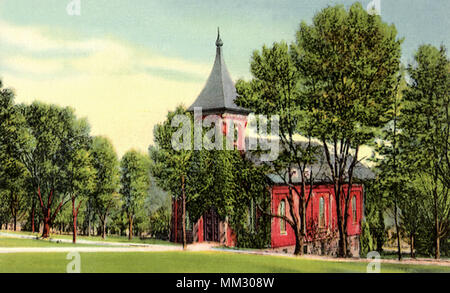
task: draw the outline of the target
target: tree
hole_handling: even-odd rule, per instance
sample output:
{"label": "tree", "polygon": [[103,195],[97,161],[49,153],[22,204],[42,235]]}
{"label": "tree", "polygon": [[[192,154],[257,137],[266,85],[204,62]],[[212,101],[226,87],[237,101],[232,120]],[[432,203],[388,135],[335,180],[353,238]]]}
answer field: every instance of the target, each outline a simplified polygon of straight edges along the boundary
{"label": "tree", "polygon": [[123,198],[123,207],[128,219],[129,229],[129,238],[131,241],[133,233],[133,221],[138,211],[143,205],[144,201],[149,189],[149,185],[150,181],[149,176],[150,174],[148,157],[136,151],[132,150],[126,153],[122,158],[120,164],[121,176],[120,180],[121,184],[120,192]]}
{"label": "tree", "polygon": [[100,220],[102,228],[102,238],[106,238],[106,230],[108,218],[112,209],[120,207],[119,206],[120,197],[118,193],[120,185],[119,163],[117,155],[112,144],[109,139],[102,137],[96,137],[93,139],[92,150],[93,163],[96,173],[96,177],[95,186],[93,192],[93,204]]}
{"label": "tree", "polygon": [[[193,118],[181,105],[174,112],[169,112],[165,121],[154,128],[155,146],[150,147],[151,165],[152,174],[155,178],[158,186],[170,193],[177,202],[181,201],[182,209],[182,235],[183,247],[186,248],[186,215],[188,211],[190,220],[198,220],[210,207],[215,207],[219,216],[241,231],[242,218],[246,216],[247,210],[250,205],[251,199],[267,198],[267,183],[264,174],[256,172],[253,167],[238,150],[208,150],[203,148],[199,150],[185,149],[177,150],[171,145],[174,134],[184,127],[184,123],[193,123]],[[176,115],[185,115],[186,120],[177,127],[172,127]],[[204,128],[204,134],[211,130]],[[191,132],[191,145],[193,136]],[[178,231],[175,232],[178,238]]]}
{"label": "tree", "polygon": [[[377,179],[365,182],[364,215],[365,213],[364,221],[367,225],[370,233],[371,238],[373,242],[372,247],[378,251],[381,254],[383,250],[383,246],[386,241],[386,227],[384,221],[384,217],[387,209],[389,205],[389,198],[386,193],[380,181],[379,177],[375,178]],[[365,252],[372,251],[369,250]]]}
{"label": "tree", "polygon": [[393,209],[394,223],[396,231],[398,260],[402,260],[399,212],[400,213],[399,205],[404,202],[404,193],[400,194],[400,187],[407,185],[409,180],[410,166],[407,160],[408,154],[402,142],[399,126],[399,122],[403,105],[402,96],[402,92],[406,86],[402,69],[402,74],[398,76],[397,91],[392,101],[392,105],[387,110],[388,118],[390,115],[389,121],[378,135],[378,141],[375,145],[375,152],[373,161],[376,161],[376,170],[378,173],[378,181],[381,198],[386,193]]}
{"label": "tree", "polygon": [[358,162],[360,146],[373,140],[377,130],[384,126],[390,117],[388,110],[396,93],[396,87],[399,68],[400,50],[401,41],[396,38],[397,33],[395,27],[382,22],[380,16],[368,14],[360,3],[355,3],[347,10],[342,6],[327,7],[314,16],[312,24],[302,23],[298,32],[295,45],[293,46],[295,65],[300,74],[302,82],[300,89],[303,95],[309,96],[312,109],[308,114],[314,127],[313,134],[321,141],[325,151],[326,160],[334,187],[338,220],[339,244],[339,256],[347,256],[347,223],[351,190],[354,179],[354,169]]}
{"label": "tree", "polygon": [[[77,231],[77,218],[79,213],[80,207],[92,191],[94,187],[95,171],[92,165],[90,153],[85,149],[80,148],[69,155],[71,160],[67,162],[66,184],[65,182],[66,192],[69,196],[72,203],[72,213],[73,243],[76,243]],[[78,199],[78,204],[75,203]]]}
{"label": "tree", "polygon": [[13,222],[13,230],[16,231],[17,227],[17,221],[26,211],[28,200],[26,185],[28,179],[25,172],[25,169],[21,163],[15,159],[10,157],[10,158],[6,160],[1,163],[0,172],[0,191],[3,191],[5,196],[4,200],[8,203],[9,209]]}
{"label": "tree", "polygon": [[418,177],[425,192],[430,200],[431,204],[427,205],[430,209],[434,224],[435,258],[440,259],[440,242],[450,231],[450,205],[449,186],[450,170],[449,166],[450,150],[450,138],[449,134],[450,124],[449,112],[450,64],[444,46],[439,49],[429,45],[422,45],[415,55],[415,63],[408,66],[409,81],[408,88],[404,93],[405,105],[403,112],[404,119],[400,123],[404,135],[405,143],[409,148],[409,162],[417,171]]}
{"label": "tree", "polygon": [[[254,78],[249,82],[239,80],[236,86],[240,96],[237,100],[238,105],[251,109],[259,114],[263,114],[267,117],[274,115],[279,115],[279,131],[278,136],[282,149],[277,160],[268,163],[272,172],[276,173],[290,189],[287,198],[289,215],[287,216],[270,213],[271,217],[279,218],[287,223],[292,227],[295,234],[296,242],[294,254],[302,254],[304,241],[307,233],[306,212],[311,196],[313,183],[316,175],[313,171],[312,165],[318,162],[319,155],[319,146],[312,141],[312,128],[305,113],[311,110],[308,96],[299,94],[299,87],[301,79],[292,58],[293,54],[286,43],[274,43],[271,48],[264,46],[261,52],[254,51],[251,62],[251,71]],[[293,179],[297,171],[300,188],[296,188]],[[303,141],[299,141],[298,135],[303,135]],[[256,154],[261,153],[257,150]]]}
{"label": "tree", "polygon": [[405,232],[406,236],[409,238],[410,248],[410,254],[411,258],[416,258],[416,243],[419,236],[420,230],[422,226],[426,226],[426,221],[424,217],[424,213],[426,204],[426,198],[423,194],[421,190],[421,182],[416,178],[415,180],[408,182],[404,182],[403,189],[403,195],[402,199],[399,204],[401,226]]}
{"label": "tree", "polygon": [[14,93],[12,90],[3,88],[2,82],[0,79],[0,188],[4,193],[4,203],[8,203],[9,211],[13,219],[13,229],[16,230],[17,220],[20,212],[22,212],[27,201],[25,187],[27,180],[24,167],[18,159],[18,153],[15,145],[23,143],[22,131],[21,127],[25,121],[18,108],[14,103]]}
{"label": "tree", "polygon": [[150,185],[149,196],[146,202],[146,211],[148,212],[149,224],[149,231],[152,236],[157,238],[168,239],[170,231],[171,203],[171,195],[167,192],[161,189],[157,184],[157,180],[151,175],[150,181]]}
{"label": "tree", "polygon": [[20,105],[20,111],[25,118],[25,122],[22,126],[22,140],[20,144],[16,143],[15,147],[19,155],[19,159],[26,169],[37,200],[40,206],[43,218],[44,226],[42,237],[46,238],[49,237],[50,229],[55,218],[63,206],[71,200],[70,191],[74,186],[68,185],[68,179],[70,174],[71,158],[72,151],[83,141],[88,133],[88,125],[77,120],[73,110],[69,108],[63,108],[53,105],[47,105],[39,102],[35,102],[30,105]]}
{"label": "tree", "polygon": [[[179,106],[174,112],[169,112],[165,121],[155,127],[154,135],[156,147],[150,147],[150,155],[152,159],[151,169],[153,174],[162,188],[172,194],[176,200],[181,199],[182,207],[182,240],[184,250],[187,246],[186,237],[186,202],[195,196],[196,192],[190,189],[191,185],[191,179],[195,180],[196,176],[199,176],[199,169],[195,172],[188,172],[193,163],[194,150],[175,150],[172,145],[172,139],[176,129],[172,126],[172,122],[176,115],[187,115],[189,124],[192,120],[190,116],[183,107]],[[179,232],[175,231],[176,235]]]}

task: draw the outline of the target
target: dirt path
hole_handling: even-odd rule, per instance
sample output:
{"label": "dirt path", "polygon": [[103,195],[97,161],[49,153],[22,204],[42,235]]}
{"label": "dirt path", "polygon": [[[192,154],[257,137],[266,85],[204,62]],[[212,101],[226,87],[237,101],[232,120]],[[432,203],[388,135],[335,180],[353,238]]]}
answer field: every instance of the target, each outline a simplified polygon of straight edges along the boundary
{"label": "dirt path", "polygon": [[[182,251],[182,246],[178,245],[166,245],[154,244],[111,242],[95,241],[79,239],[76,244],[87,244],[94,245],[91,247],[15,247],[0,248],[0,253],[23,253],[56,252],[131,252],[174,251]],[[198,244],[188,245],[187,251],[207,251],[212,249],[216,244],[201,243],[203,244]],[[27,239],[37,239],[37,237],[32,235],[23,235],[10,233],[0,232],[0,237]],[[72,240],[66,239],[57,239],[54,238],[47,241],[58,243],[72,243]]]}
{"label": "dirt path", "polygon": [[[143,247],[148,247],[152,246],[154,245],[150,244],[141,243],[117,242],[95,241],[91,240],[77,239],[77,244],[86,244],[106,246],[119,246],[124,247],[122,246]],[[0,232],[0,236],[3,237],[13,238],[28,239],[38,239],[38,237],[31,235],[25,235],[10,233]],[[51,238],[46,241],[57,243],[72,243],[72,240],[70,239]],[[160,245],[163,246],[165,245]]]}
{"label": "dirt path", "polygon": [[151,247],[30,247],[12,248],[0,248],[0,254],[5,253],[54,253],[77,252],[146,252],[179,251],[183,250],[180,247],[174,246],[152,245]]}

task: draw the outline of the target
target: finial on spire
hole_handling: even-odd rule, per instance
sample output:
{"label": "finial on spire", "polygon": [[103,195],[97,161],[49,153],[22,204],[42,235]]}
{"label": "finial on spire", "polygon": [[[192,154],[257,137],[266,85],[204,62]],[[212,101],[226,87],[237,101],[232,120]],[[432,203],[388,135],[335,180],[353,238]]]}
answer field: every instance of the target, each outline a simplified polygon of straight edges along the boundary
{"label": "finial on spire", "polygon": [[223,46],[223,42],[220,37],[220,30],[218,26],[218,34],[216,42],[216,46],[219,47]]}

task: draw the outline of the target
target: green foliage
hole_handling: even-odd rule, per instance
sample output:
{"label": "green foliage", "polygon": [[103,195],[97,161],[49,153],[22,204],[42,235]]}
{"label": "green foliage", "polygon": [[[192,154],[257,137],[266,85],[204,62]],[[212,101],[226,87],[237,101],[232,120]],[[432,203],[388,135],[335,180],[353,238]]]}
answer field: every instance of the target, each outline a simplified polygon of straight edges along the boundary
{"label": "green foliage", "polygon": [[150,235],[155,238],[160,239],[168,239],[170,231],[171,210],[165,207],[161,207],[149,214],[149,225],[148,230]]}
{"label": "green foliage", "polygon": [[361,230],[360,241],[361,247],[360,254],[362,257],[366,256],[368,252],[374,251],[376,247],[376,240],[372,238],[369,225],[365,220],[362,224]]}
{"label": "green foliage", "polygon": [[449,106],[449,61],[447,57],[445,48],[436,49],[428,44],[420,47],[415,56],[415,63],[408,66],[407,73],[407,83],[402,80],[399,86],[399,90],[389,110],[390,120],[379,136],[380,140],[376,146],[376,160],[380,194],[388,199],[387,207],[395,213],[398,208],[399,229],[420,255],[439,255],[436,251],[436,238],[443,238],[438,242],[445,243],[449,229],[449,204],[448,185],[449,131],[450,121],[448,117]]}
{"label": "green foliage", "polygon": [[91,149],[93,161],[93,166],[96,173],[96,179],[94,188],[92,194],[91,203],[104,227],[106,226],[107,219],[110,214],[112,209],[116,210],[120,208],[120,197],[118,192],[120,187],[119,162],[117,155],[112,144],[109,139],[102,137],[94,137]]}
{"label": "green foliage", "polygon": [[[383,246],[387,240],[387,228],[384,219],[387,208],[390,202],[380,183],[378,177],[376,180],[365,182],[364,212],[365,214],[364,223],[366,231],[361,234],[370,233],[370,239],[368,235],[361,236],[372,240],[367,242],[369,245],[365,246],[381,253],[383,250]],[[363,240],[361,240],[362,244]]]}
{"label": "green foliage", "polygon": [[[402,110],[401,128],[403,146],[407,153],[405,160],[407,165],[413,170],[410,180],[414,181],[413,189],[410,194],[416,197],[415,202],[419,205],[412,212],[419,211],[421,222],[416,227],[426,225],[428,231],[435,231],[431,238],[435,240],[434,256],[439,257],[438,243],[445,242],[450,233],[450,197],[449,193],[450,163],[450,120],[449,116],[450,62],[447,56],[447,51],[443,46],[439,49],[429,45],[423,45],[418,50],[415,56],[415,63],[408,66],[408,72],[410,79],[408,86],[404,93],[405,106]],[[419,243],[427,243],[423,239],[419,239]],[[410,225],[411,221],[405,223]]]}
{"label": "green foliage", "polygon": [[26,210],[29,204],[29,198],[26,191],[28,178],[25,167],[18,159],[18,153],[14,146],[21,136],[22,131],[21,126],[24,122],[24,118],[14,104],[14,94],[11,90],[2,88],[2,84],[0,79],[0,192],[1,196],[0,215],[0,225],[7,222],[11,218],[16,222]]}
{"label": "green foliage", "polygon": [[385,24],[379,16],[369,15],[359,3],[355,3],[347,10],[342,6],[327,7],[313,17],[313,24],[309,25],[304,22],[300,25],[296,42],[293,46],[293,51],[295,63],[303,78],[302,93],[308,96],[312,104],[312,111],[310,115],[314,118],[315,135],[328,141],[345,139],[351,141],[352,146],[363,144],[372,139],[377,128],[382,127],[390,117],[387,116],[387,111],[391,104],[394,95],[400,59],[400,40],[396,39],[397,32],[394,26]]}
{"label": "green foliage", "polygon": [[147,156],[133,150],[126,153],[122,158],[120,164],[120,179],[121,185],[120,194],[122,195],[123,205],[123,209],[129,218],[134,219],[138,213],[142,208],[149,189],[150,180],[149,175],[149,160]]}
{"label": "green foliage", "polygon": [[[239,151],[201,150],[174,150],[171,143],[172,136],[177,129],[172,127],[172,119],[178,114],[185,114],[189,116],[182,107],[178,107],[174,112],[169,112],[165,121],[155,127],[155,147],[150,147],[150,155],[152,159],[151,169],[158,185],[177,199],[181,198],[181,176],[185,177],[186,208],[192,221],[196,221],[208,210],[212,207],[216,208],[221,219],[224,220],[228,219],[230,226],[236,231],[242,231],[242,236],[247,230],[251,235],[250,230],[243,229],[247,220],[246,213],[252,199],[261,202],[268,196],[264,173],[259,172],[256,168],[243,157]],[[261,247],[267,246],[267,233],[262,240],[257,235],[249,236],[247,240],[242,240],[238,245]],[[263,228],[260,233],[266,233],[267,229]],[[262,225],[269,226],[267,220]]]}
{"label": "green foliage", "polygon": [[[280,143],[281,150],[276,160],[266,163],[264,171],[274,173],[280,176],[289,187],[293,185],[291,173],[295,170],[300,174],[301,186],[310,185],[314,180],[315,173],[310,172],[310,176],[305,176],[307,170],[312,170],[311,166],[318,161],[319,153],[319,147],[311,141],[312,128],[307,113],[310,109],[307,96],[300,93],[301,78],[299,72],[295,66],[292,49],[285,42],[274,43],[272,47],[263,46],[261,52],[255,51],[252,57],[251,64],[252,80],[248,82],[241,80],[236,85],[239,96],[236,103],[268,117],[276,114],[279,118],[279,131],[277,139]],[[309,203],[305,192],[306,188],[300,188],[300,191],[296,189],[290,189],[288,199],[291,205],[298,199],[298,214],[290,212],[294,209],[289,209],[290,217],[293,221],[288,221],[294,230],[301,234],[305,234],[306,224],[301,221],[301,217],[305,218],[306,209]],[[297,242],[295,254],[303,251],[300,242],[303,236],[295,238]],[[299,143],[297,134],[304,135],[306,142]],[[252,156],[257,156],[262,154],[261,150],[251,152]],[[263,213],[272,216],[268,210],[264,208]],[[266,236],[265,228],[260,228]]]}
{"label": "green foliage", "polygon": [[[320,140],[325,150],[326,160],[331,176],[330,180],[335,183],[338,213],[348,210],[348,202],[342,200],[341,191],[344,184],[353,181],[353,170],[357,162],[359,147],[373,140],[377,132],[390,118],[388,111],[395,95],[400,61],[400,44],[395,27],[384,23],[379,16],[370,16],[359,3],[355,3],[347,11],[342,5],[326,7],[314,16],[312,24],[301,23],[296,36],[296,42],[289,46],[284,43],[274,43],[271,48],[264,46],[260,52],[254,51],[251,62],[251,70],[253,78],[250,82],[238,81],[237,86],[240,97],[236,103],[262,114],[271,115],[276,114],[280,116],[280,141],[285,151],[273,165],[277,169],[289,169],[295,166],[301,175],[303,185],[313,179],[303,177],[307,166],[315,163],[320,155],[321,151],[310,142],[314,138]],[[306,138],[306,144],[294,143],[294,135],[300,135]],[[339,218],[339,230],[342,240],[346,224],[344,217],[342,226]],[[294,217],[294,228],[302,232],[301,224],[296,222]],[[306,194],[298,194],[300,200],[306,198]]]}
{"label": "green foliage", "polygon": [[[86,121],[77,119],[72,109],[66,108],[35,102],[29,106],[21,105],[20,108],[26,120],[24,128],[26,139],[24,143],[18,147],[19,156],[21,161],[28,171],[32,185],[36,192],[39,186],[44,198],[52,191],[63,200],[71,192],[77,183],[79,188],[81,184],[74,182],[69,182],[74,174],[74,164],[76,160],[82,160],[83,155],[76,153],[86,147],[89,141],[89,126]],[[59,202],[53,201],[54,205]]]}

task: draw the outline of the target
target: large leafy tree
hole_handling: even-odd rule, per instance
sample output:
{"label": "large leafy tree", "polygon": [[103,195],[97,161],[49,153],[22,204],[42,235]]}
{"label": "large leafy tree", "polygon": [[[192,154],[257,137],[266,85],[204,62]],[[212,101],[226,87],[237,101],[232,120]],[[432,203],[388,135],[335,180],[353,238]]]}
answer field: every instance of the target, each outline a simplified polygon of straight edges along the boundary
{"label": "large leafy tree", "polygon": [[[161,187],[172,194],[176,200],[181,199],[182,209],[182,238],[183,248],[186,248],[186,203],[198,195],[195,188],[203,185],[195,184],[202,169],[194,167],[201,167],[195,164],[193,158],[196,154],[188,148],[184,149],[175,149],[172,145],[172,139],[177,129],[171,126],[173,119],[178,115],[186,115],[188,117],[187,122],[191,123],[191,117],[181,105],[174,111],[168,113],[167,118],[163,123],[156,125],[154,133],[156,147],[150,147],[150,155],[152,159],[152,163],[151,167],[152,173]],[[181,128],[186,125],[180,124]]]}
{"label": "large leafy tree", "polygon": [[401,40],[397,39],[397,32],[394,26],[384,23],[378,15],[369,15],[360,3],[355,3],[347,10],[342,6],[327,7],[315,15],[311,24],[302,23],[298,32],[295,45],[293,46],[295,65],[300,74],[302,81],[301,90],[303,95],[310,97],[311,110],[308,114],[314,126],[314,135],[322,142],[325,152],[326,160],[334,187],[338,219],[339,243],[339,255],[344,256],[348,254],[347,224],[351,187],[353,183],[354,168],[358,162],[360,147],[373,139],[377,130],[385,125],[389,118],[388,110],[396,93],[396,86],[398,79]]}
{"label": "large leafy tree", "polygon": [[[182,208],[182,241],[186,248],[186,216],[188,211],[190,220],[198,220],[206,210],[215,207],[220,217],[228,221],[235,230],[244,233],[244,227],[246,223],[243,218],[247,219],[246,215],[252,199],[259,200],[258,202],[261,206],[268,207],[264,201],[267,197],[267,184],[264,173],[258,171],[238,150],[189,150],[189,148],[178,150],[172,147],[172,138],[179,129],[172,127],[173,119],[178,115],[186,115],[185,123],[194,123],[191,116],[183,107],[179,107],[174,111],[168,113],[167,118],[164,122],[156,126],[154,133],[155,137],[155,145],[149,149],[152,160],[152,172],[158,185],[163,189],[172,194],[174,199],[181,202]],[[191,147],[193,136],[191,132]],[[210,130],[205,128],[205,132]]]}
{"label": "large leafy tree", "polygon": [[129,229],[129,238],[131,241],[133,234],[133,221],[141,208],[144,204],[146,196],[148,193],[150,181],[150,177],[149,160],[148,156],[142,154],[136,151],[132,150],[126,153],[122,158],[120,164],[120,169],[121,173],[120,177],[121,187],[120,191],[123,201],[123,208],[127,216]]}
{"label": "large leafy tree", "polygon": [[[400,132],[399,125],[401,110],[403,108],[402,93],[406,86],[405,80],[402,75],[398,75],[397,91],[392,101],[392,105],[388,108],[386,113],[388,116],[389,121],[378,134],[378,139],[375,143],[375,151],[373,154],[373,161],[376,162],[377,181],[378,185],[379,200],[383,199],[387,199],[388,203],[387,207],[392,207],[395,228],[396,232],[398,258],[400,261],[402,257],[401,246],[400,226],[399,211],[400,213],[399,205],[405,201],[405,194],[399,191],[402,186],[406,188],[411,170],[407,160],[408,152],[403,145]],[[411,211],[405,207],[405,210]]]}
{"label": "large leafy tree", "polygon": [[93,164],[96,174],[95,186],[92,195],[93,200],[92,204],[100,220],[102,228],[102,238],[106,238],[106,230],[108,218],[110,215],[112,209],[119,207],[120,201],[120,197],[118,192],[120,187],[119,160],[112,144],[107,138],[101,137],[94,137],[91,151],[93,159]]}
{"label": "large leafy tree", "polygon": [[19,154],[19,160],[26,168],[33,190],[41,209],[44,227],[42,236],[45,238],[49,236],[51,226],[55,218],[63,206],[70,201],[76,189],[80,184],[72,180],[73,171],[73,154],[75,150],[80,150],[88,138],[89,129],[87,123],[79,121],[76,117],[72,109],[35,102],[30,105],[20,105],[20,109],[25,119],[23,127],[23,140],[15,146]]}
{"label": "large leafy tree", "polygon": [[65,185],[66,189],[65,193],[69,196],[72,204],[72,221],[73,243],[76,243],[77,233],[77,220],[81,205],[86,202],[94,189],[95,173],[94,167],[92,165],[92,159],[88,150],[81,148],[68,155],[69,159],[67,163],[67,169],[65,175]]}
{"label": "large leafy tree", "polygon": [[450,231],[450,198],[449,193],[450,163],[450,138],[449,134],[450,124],[449,112],[450,62],[444,47],[438,48],[428,45],[423,45],[418,50],[415,56],[415,62],[408,66],[409,81],[408,88],[404,93],[405,106],[402,114],[401,127],[405,146],[408,150],[408,164],[415,169],[423,193],[429,200],[426,206],[434,227],[435,258],[440,258],[440,242]]}
{"label": "large leafy tree", "polygon": [[[382,254],[383,246],[387,239],[386,226],[384,220],[385,213],[389,204],[389,199],[383,191],[381,187],[380,178],[375,178],[377,179],[365,182],[364,213],[365,215],[361,234],[361,248],[362,254],[366,254],[371,251],[375,250]],[[365,229],[369,232],[364,231]]]}
{"label": "large leafy tree", "polygon": [[[237,88],[240,95],[237,103],[267,117],[274,115],[279,115],[279,131],[277,139],[282,147],[281,151],[276,160],[268,162],[272,172],[277,174],[290,189],[287,198],[289,215],[285,216],[270,212],[270,216],[287,222],[293,229],[295,235],[296,243],[294,254],[302,254],[304,241],[307,233],[306,212],[311,196],[312,188],[307,188],[313,184],[315,175],[313,171],[312,165],[318,163],[319,149],[317,145],[312,142],[312,126],[308,121],[308,117],[305,113],[311,110],[308,96],[301,94],[299,90],[301,78],[292,57],[294,53],[286,43],[274,43],[272,47],[263,47],[261,51],[254,51],[251,62],[251,70],[253,78],[250,82],[238,81]],[[295,173],[298,173],[301,188],[295,188],[294,179]],[[256,151],[254,155],[261,155],[261,151]],[[303,139],[299,139],[298,134],[303,135]]]}
{"label": "large leafy tree", "polygon": [[19,161],[12,157],[4,158],[4,159],[0,167],[0,190],[4,195],[4,201],[8,204],[9,210],[13,223],[13,230],[16,231],[17,227],[17,220],[23,216],[27,211],[28,203],[29,203],[27,191],[27,175],[23,166]]}
{"label": "large leafy tree", "polygon": [[13,229],[16,230],[17,219],[20,213],[25,211],[27,201],[26,186],[27,180],[26,171],[23,165],[18,159],[18,154],[16,146],[21,144],[24,139],[22,127],[25,121],[23,116],[14,103],[14,91],[2,87],[2,82],[0,79],[0,190],[3,195],[2,202],[8,207],[8,211],[13,220]]}

